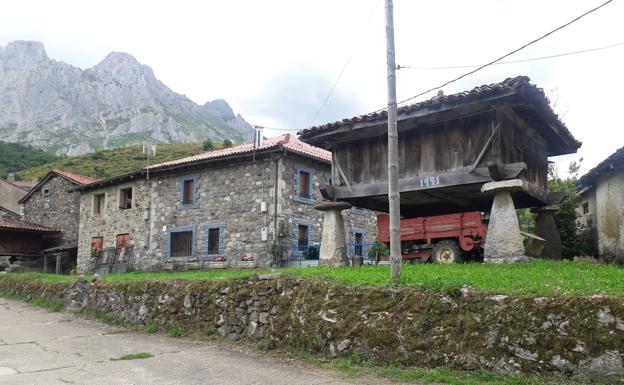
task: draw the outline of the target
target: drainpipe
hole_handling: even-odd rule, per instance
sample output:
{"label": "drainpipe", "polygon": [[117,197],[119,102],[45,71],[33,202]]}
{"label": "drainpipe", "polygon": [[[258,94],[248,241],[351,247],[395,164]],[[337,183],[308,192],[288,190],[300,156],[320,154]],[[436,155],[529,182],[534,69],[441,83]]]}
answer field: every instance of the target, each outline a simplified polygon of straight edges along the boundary
{"label": "drainpipe", "polygon": [[274,230],[274,242],[277,246],[278,242],[278,227],[277,218],[278,216],[277,209],[279,201],[278,197],[279,183],[279,164],[280,156],[273,159],[274,163],[274,208],[273,212]]}

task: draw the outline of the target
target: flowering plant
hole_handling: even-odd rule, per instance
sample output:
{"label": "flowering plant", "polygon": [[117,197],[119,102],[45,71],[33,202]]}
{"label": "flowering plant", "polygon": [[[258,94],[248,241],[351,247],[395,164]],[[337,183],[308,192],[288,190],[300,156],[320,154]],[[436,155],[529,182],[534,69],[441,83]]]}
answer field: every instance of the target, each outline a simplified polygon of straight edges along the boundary
{"label": "flowering plant", "polygon": [[222,256],[216,256],[213,260],[213,261],[218,262],[223,262],[227,260],[227,258],[226,257],[221,255]]}
{"label": "flowering plant", "polygon": [[247,254],[249,255],[246,255],[242,257],[241,256],[241,261],[245,261],[250,262],[255,260],[255,256],[251,255]]}

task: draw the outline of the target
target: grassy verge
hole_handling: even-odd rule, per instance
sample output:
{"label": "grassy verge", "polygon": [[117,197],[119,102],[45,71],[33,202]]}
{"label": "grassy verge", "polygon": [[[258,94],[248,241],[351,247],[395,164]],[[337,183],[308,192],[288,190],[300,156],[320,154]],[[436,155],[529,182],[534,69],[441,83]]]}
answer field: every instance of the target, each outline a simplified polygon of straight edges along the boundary
{"label": "grassy verge", "polygon": [[[307,351],[278,350],[270,353],[278,357],[289,356],[321,368],[332,370],[348,378],[360,378],[367,377],[380,378],[395,381],[399,383],[422,384],[469,385],[578,385],[582,383],[563,378],[532,375],[501,375],[485,369],[470,371],[460,371],[444,367],[432,368],[420,368],[397,365],[380,365],[354,352],[350,357],[329,359],[312,354]],[[605,385],[600,382],[595,385]]]}
{"label": "grassy verge", "polygon": [[[403,265],[399,286],[435,291],[454,293],[466,285],[484,292],[500,294],[548,296],[558,295],[585,296],[600,294],[624,296],[624,268],[612,265],[563,261],[559,262],[536,260],[528,263],[503,265],[479,264],[436,265],[432,264]],[[144,272],[105,275],[101,278],[105,281],[111,281],[187,279],[224,279],[243,278],[262,273],[278,272],[311,278],[327,279],[351,285],[370,286],[388,286],[392,285],[388,266],[365,266],[361,268],[331,268],[317,267],[264,270],[222,270],[154,273]],[[23,279],[32,279],[48,281],[74,281],[76,276],[61,276],[33,273],[9,274],[9,276]]]}
{"label": "grassy verge", "polygon": [[41,297],[34,297],[30,295],[24,296],[18,294],[13,291],[0,291],[0,297],[11,298],[21,300],[34,305],[45,308],[53,312],[57,312],[61,311],[64,307],[63,301],[56,299],[48,299]]}

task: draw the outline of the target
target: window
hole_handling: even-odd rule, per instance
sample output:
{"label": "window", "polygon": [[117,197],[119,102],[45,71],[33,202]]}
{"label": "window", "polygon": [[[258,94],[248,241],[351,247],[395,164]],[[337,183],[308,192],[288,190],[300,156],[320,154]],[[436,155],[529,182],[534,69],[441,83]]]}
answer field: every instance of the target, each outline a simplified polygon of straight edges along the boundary
{"label": "window", "polygon": [[120,190],[119,201],[119,208],[122,209],[128,209],[132,208],[132,204],[133,194],[132,188],[125,188]]}
{"label": "window", "polygon": [[299,171],[299,194],[298,192],[299,197],[308,198],[310,198],[310,173],[309,173],[305,171]]}
{"label": "window", "polygon": [[100,214],[104,211],[105,207],[105,195],[106,194],[103,193],[99,194],[95,194],[93,198],[93,213],[96,214]]}
{"label": "window", "polygon": [[313,191],[312,193],[314,171],[313,169],[300,165],[295,165],[295,195],[293,199],[298,202],[308,204],[314,204],[315,202],[313,198]]}
{"label": "window", "polygon": [[169,258],[191,257],[195,255],[195,226],[182,226],[168,229],[168,236],[167,253]]}
{"label": "window", "polygon": [[364,229],[352,227],[351,232],[351,243],[350,250],[354,255],[361,256],[365,256],[366,236],[366,230]]}
{"label": "window", "polygon": [[192,176],[186,176],[179,178],[179,201],[180,199],[179,209],[183,209],[198,208],[199,206],[198,202],[199,198],[199,175],[194,175]]}
{"label": "window", "polygon": [[170,235],[170,242],[169,257],[191,257],[193,254],[193,231],[180,231],[178,232],[172,232]]}
{"label": "window", "polygon": [[362,256],[363,254],[363,248],[364,234],[359,232],[355,232],[354,235],[354,255]]}
{"label": "window", "polygon": [[121,252],[121,250],[129,247],[129,234],[127,233],[123,233],[125,234],[120,234],[116,235],[115,251],[115,255],[119,255]]}
{"label": "window", "polygon": [[194,201],[194,180],[190,179],[192,180],[185,180],[183,183],[183,198],[182,203],[185,204],[192,204]]}
{"label": "window", "polygon": [[92,252],[100,252],[103,248],[103,237],[99,236],[100,237],[92,237],[91,240],[91,248]]}
{"label": "window", "polygon": [[583,215],[584,214],[588,214],[589,212],[589,206],[588,202],[584,202],[582,206]]}
{"label": "window", "polygon": [[298,233],[297,238],[298,246],[300,250],[306,249],[308,247],[309,237],[309,226],[301,224],[297,226],[297,229]]}
{"label": "window", "polygon": [[219,255],[223,254],[225,243],[224,245],[225,237],[225,224],[218,223],[216,224],[210,224],[204,225],[205,241],[207,253],[208,256],[212,256]]}
{"label": "window", "polygon": [[292,255],[296,257],[308,257],[311,245],[312,235],[312,227],[313,223],[310,220],[294,218],[292,224],[292,235],[291,239],[293,240],[292,249]]}
{"label": "window", "polygon": [[42,191],[43,196],[49,196],[50,194],[50,189],[48,188],[43,188]]}

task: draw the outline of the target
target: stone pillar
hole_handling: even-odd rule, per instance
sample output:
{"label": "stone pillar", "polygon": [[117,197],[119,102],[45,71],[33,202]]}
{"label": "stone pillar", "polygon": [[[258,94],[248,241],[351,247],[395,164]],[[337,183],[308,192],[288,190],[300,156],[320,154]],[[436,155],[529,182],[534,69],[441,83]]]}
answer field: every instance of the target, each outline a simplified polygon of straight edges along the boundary
{"label": "stone pillar", "polygon": [[330,202],[317,205],[315,209],[324,212],[323,233],[322,232],[321,246],[319,256],[319,265],[324,266],[345,266],[349,264],[346,241],[346,237],[343,217],[341,211],[352,207],[348,202]]}
{"label": "stone pillar", "polygon": [[535,208],[530,211],[538,214],[536,220],[535,233],[546,240],[546,243],[540,257],[544,259],[561,260],[562,256],[562,247],[560,234],[554,220],[554,213],[558,211],[561,207],[557,204],[552,204],[541,208]]}
{"label": "stone pillar", "polygon": [[485,194],[494,194],[493,206],[491,210],[487,236],[484,249],[484,261],[491,263],[503,263],[525,261],[529,260],[525,255],[524,247],[514,203],[510,193],[522,190],[523,186],[523,182],[517,178],[512,180],[488,182],[482,186],[481,192]]}

